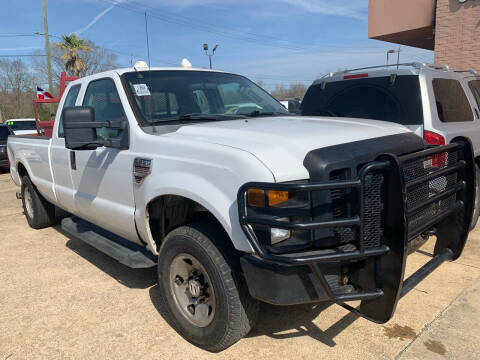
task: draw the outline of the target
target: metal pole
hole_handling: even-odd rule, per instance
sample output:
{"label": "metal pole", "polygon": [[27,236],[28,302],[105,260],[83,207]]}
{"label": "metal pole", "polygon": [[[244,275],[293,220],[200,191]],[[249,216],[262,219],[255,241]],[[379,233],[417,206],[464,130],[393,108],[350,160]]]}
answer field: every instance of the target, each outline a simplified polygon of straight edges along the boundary
{"label": "metal pole", "polygon": [[51,57],[49,41],[48,27],[47,12],[46,0],[43,0],[43,11],[44,29],[45,47],[46,55],[47,69],[48,83],[49,91],[51,94],[53,90],[52,77]]}
{"label": "metal pole", "polygon": [[210,69],[212,69],[212,55],[209,55],[209,57]]}

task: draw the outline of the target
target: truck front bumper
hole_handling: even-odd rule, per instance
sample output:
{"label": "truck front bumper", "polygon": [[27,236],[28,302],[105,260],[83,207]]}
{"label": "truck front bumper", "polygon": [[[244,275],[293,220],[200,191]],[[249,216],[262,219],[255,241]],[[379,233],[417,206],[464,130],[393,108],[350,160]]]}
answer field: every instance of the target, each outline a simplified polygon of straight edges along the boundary
{"label": "truck front bumper", "polygon": [[[398,300],[446,260],[454,260],[460,256],[467,238],[474,205],[475,175],[471,144],[466,141],[420,151],[403,156],[388,154],[379,156],[377,160],[363,166],[356,180],[301,184],[280,184],[248,183],[240,189],[238,199],[240,222],[256,253],[242,256],[241,264],[251,296],[271,304],[284,305],[322,301],[333,301],[370,320],[381,323],[386,322],[393,316]],[[274,217],[269,217],[269,208],[259,215],[258,210],[249,215],[247,194],[249,189],[273,189],[279,191],[294,191],[317,192],[348,188],[355,189],[357,195],[358,213],[346,218],[307,222],[279,221]],[[347,227],[355,228],[356,235],[350,243],[329,248],[304,250],[298,252],[272,253],[259,235],[265,228],[298,229],[315,231],[319,229]],[[406,280],[404,274],[407,255],[417,249],[433,233],[437,237],[433,259]],[[373,194],[368,187],[373,174],[382,176],[381,204],[373,203],[367,197]],[[360,308],[354,308],[344,303],[352,300],[361,300]],[[370,208],[379,206],[383,210],[372,215]],[[381,237],[375,233],[380,228]]]}

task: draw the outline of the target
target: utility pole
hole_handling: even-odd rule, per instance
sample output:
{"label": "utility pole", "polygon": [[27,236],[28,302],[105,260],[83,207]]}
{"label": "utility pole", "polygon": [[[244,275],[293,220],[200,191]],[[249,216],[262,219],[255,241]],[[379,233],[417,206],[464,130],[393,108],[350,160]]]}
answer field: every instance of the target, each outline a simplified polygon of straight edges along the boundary
{"label": "utility pole", "polygon": [[51,94],[53,90],[52,77],[51,57],[49,41],[48,27],[47,12],[46,0],[43,0],[43,11],[44,29],[45,47],[46,55],[47,69],[48,83],[49,91]]}
{"label": "utility pole", "polygon": [[205,52],[205,53],[209,58],[210,69],[212,69],[212,58],[215,53],[216,49],[218,48],[218,44],[212,49],[212,53],[209,54],[208,51],[208,44],[206,43],[203,44],[203,49]]}

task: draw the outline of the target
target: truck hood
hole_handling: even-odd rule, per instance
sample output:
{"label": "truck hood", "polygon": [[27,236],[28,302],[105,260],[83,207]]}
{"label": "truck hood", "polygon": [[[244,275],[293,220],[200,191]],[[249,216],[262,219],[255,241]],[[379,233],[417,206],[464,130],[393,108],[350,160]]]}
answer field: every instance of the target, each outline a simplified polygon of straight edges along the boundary
{"label": "truck hood", "polygon": [[304,159],[308,152],[315,149],[373,138],[411,132],[407,127],[394,123],[371,120],[325,117],[285,116],[287,117],[275,117],[253,118],[228,121],[220,121],[184,126],[168,136],[180,136],[236,148],[249,152],[260,160],[273,174],[277,182],[305,179],[309,178],[308,170],[303,166]]}

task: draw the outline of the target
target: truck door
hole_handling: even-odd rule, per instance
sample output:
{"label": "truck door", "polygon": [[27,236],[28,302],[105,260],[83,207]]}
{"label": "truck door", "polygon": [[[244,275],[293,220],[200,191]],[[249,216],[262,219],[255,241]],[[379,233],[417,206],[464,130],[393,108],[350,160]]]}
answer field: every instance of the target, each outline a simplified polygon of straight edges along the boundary
{"label": "truck door", "polygon": [[[135,208],[132,181],[133,155],[127,150],[121,150],[104,147],[100,147],[94,150],[82,150],[73,152],[74,158],[71,169],[74,193],[75,213],[84,219],[126,238],[132,241],[139,242],[133,217]],[[110,78],[100,78],[90,82],[87,87],[81,105],[94,107],[95,121],[118,120],[126,117],[114,80]],[[97,135],[103,139],[118,136],[120,130],[115,130],[102,128],[97,130]]]}
{"label": "truck door", "polygon": [[[52,134],[51,157],[52,161],[51,164],[53,172],[54,184],[54,188],[58,204],[65,210],[70,212],[74,212],[74,201],[72,180],[70,174],[70,150],[65,148],[65,142],[63,130],[63,120],[61,112],[58,112],[56,116],[56,122],[58,125],[56,132]],[[62,109],[66,107],[73,107],[77,105],[77,98],[82,84],[77,84],[69,87],[63,105],[61,103],[59,109]]]}

